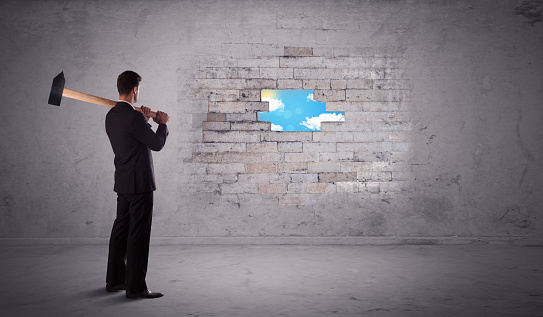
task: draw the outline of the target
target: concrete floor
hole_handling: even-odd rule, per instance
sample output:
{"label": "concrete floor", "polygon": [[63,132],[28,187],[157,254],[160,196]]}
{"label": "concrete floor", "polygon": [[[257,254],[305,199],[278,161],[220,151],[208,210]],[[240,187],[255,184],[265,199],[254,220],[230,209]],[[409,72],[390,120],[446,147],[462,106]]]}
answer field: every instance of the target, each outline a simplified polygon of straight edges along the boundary
{"label": "concrete floor", "polygon": [[124,297],[124,292],[106,293],[104,289],[107,254],[107,246],[73,246],[0,246],[0,270],[2,274],[2,284],[0,292],[0,309],[2,316],[165,316],[457,316],[543,316],[543,248],[500,245],[398,246],[298,246],[271,245],[257,246],[222,245],[210,246],[187,245],[151,246],[150,263],[147,280],[150,289],[165,293],[164,298],[149,300],[129,300]]}

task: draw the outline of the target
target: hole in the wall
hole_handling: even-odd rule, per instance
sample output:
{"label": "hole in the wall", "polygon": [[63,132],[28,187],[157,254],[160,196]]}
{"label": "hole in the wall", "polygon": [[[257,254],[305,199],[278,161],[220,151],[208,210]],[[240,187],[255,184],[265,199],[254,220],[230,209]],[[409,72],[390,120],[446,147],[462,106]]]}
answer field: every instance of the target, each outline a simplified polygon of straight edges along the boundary
{"label": "hole in the wall", "polygon": [[313,97],[314,90],[271,90],[263,89],[261,92],[261,101],[269,101],[269,112],[258,112],[258,121],[271,121],[272,131],[321,131],[321,122],[326,121],[344,121],[344,112],[334,111],[336,112],[327,112],[325,109],[325,102],[321,102],[315,101]]}

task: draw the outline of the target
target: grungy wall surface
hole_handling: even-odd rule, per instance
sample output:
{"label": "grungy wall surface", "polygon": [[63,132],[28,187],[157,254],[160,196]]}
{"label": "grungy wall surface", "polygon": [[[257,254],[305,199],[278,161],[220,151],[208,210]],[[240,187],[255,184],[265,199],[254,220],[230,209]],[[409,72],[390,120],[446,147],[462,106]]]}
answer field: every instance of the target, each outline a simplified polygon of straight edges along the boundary
{"label": "grungy wall surface", "polygon": [[[435,1],[411,0],[371,1],[328,0],[248,1],[2,1],[0,5],[2,122],[0,148],[0,238],[108,237],[115,214],[116,196],[113,190],[113,154],[103,125],[107,108],[65,98],[60,107],[46,105],[53,77],[64,70],[67,88],[117,100],[116,78],[123,70],[134,70],[143,77],[139,104],[170,113],[170,136],[163,151],[154,154],[156,181],[153,236],[174,237],[243,236],[541,236],[543,225],[543,38],[540,0]],[[345,111],[345,123],[324,123],[321,132],[274,132],[268,123],[256,122],[256,112],[269,108],[260,98],[260,89],[315,89],[315,100],[325,101],[327,111]]]}

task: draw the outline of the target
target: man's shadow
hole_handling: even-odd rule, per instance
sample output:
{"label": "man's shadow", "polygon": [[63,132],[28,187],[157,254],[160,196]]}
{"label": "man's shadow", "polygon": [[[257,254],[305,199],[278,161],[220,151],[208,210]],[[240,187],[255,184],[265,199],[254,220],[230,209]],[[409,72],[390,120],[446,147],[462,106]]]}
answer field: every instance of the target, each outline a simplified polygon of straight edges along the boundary
{"label": "man's shadow", "polygon": [[99,299],[103,302],[118,303],[126,303],[132,301],[125,297],[125,290],[120,290],[116,292],[106,292],[105,288],[105,287],[94,288],[89,290],[85,290],[75,295],[75,299],[80,300],[94,300]]}

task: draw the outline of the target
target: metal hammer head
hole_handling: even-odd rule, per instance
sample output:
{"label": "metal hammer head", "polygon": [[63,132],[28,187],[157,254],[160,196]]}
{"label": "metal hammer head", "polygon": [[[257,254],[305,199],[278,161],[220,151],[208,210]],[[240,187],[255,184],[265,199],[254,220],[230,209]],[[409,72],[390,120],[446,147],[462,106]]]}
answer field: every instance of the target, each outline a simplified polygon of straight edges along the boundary
{"label": "metal hammer head", "polygon": [[65,80],[63,72],[62,72],[56,76],[53,80],[53,82],[49,98],[48,103],[52,105],[60,106],[65,84]]}

